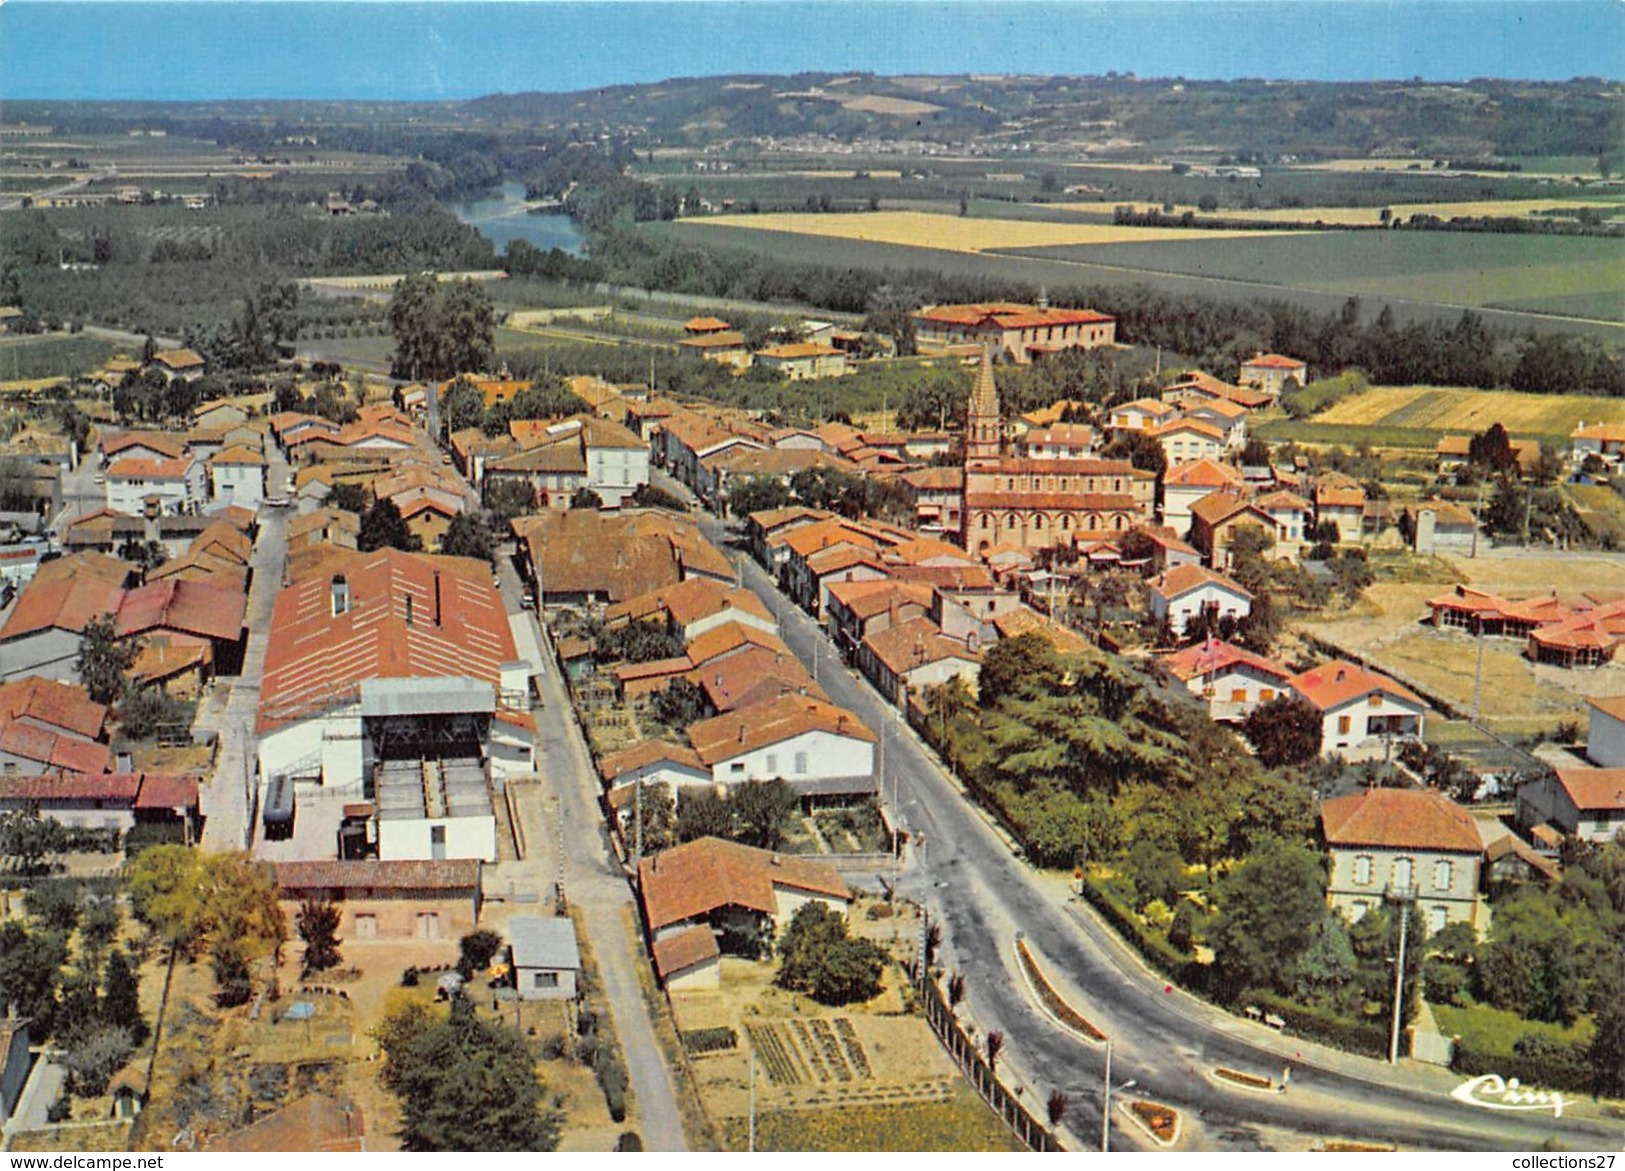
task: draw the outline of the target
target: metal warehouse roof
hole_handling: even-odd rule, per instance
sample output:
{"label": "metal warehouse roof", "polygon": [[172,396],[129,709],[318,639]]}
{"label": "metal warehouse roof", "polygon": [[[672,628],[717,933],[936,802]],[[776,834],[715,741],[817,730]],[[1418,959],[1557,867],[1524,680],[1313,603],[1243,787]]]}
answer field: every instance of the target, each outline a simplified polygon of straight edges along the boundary
{"label": "metal warehouse roof", "polygon": [[495,688],[489,683],[465,677],[439,676],[415,678],[373,678],[360,681],[362,715],[372,717],[407,716],[464,713],[494,714],[496,706]]}

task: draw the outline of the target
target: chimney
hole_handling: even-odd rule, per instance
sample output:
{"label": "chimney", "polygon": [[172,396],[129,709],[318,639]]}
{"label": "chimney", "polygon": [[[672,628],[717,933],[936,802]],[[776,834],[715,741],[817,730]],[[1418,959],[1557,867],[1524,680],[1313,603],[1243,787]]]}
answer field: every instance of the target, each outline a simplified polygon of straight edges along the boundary
{"label": "chimney", "polygon": [[1047,288],[1041,286],[1037,302],[1037,307],[1042,310],[1047,310],[1049,307],[1049,300],[1047,296]]}
{"label": "chimney", "polygon": [[1346,677],[1346,670],[1340,666],[1336,673],[1335,682],[1340,683],[1344,682]]}
{"label": "chimney", "polygon": [[348,583],[344,576],[336,574],[331,578],[331,609],[333,617],[338,617],[346,613],[350,607],[350,599]]}
{"label": "chimney", "polygon": [[745,735],[746,729],[745,724],[741,722],[738,729],[738,743],[743,744],[745,741]]}

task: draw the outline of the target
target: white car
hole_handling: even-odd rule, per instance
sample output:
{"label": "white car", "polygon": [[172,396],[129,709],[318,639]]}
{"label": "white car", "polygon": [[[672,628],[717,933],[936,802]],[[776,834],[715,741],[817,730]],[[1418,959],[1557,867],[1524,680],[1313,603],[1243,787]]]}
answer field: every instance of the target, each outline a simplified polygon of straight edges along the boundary
{"label": "white car", "polygon": [[274,508],[283,508],[289,506],[290,502],[288,498],[283,496],[270,496],[264,498],[263,502],[266,506]]}

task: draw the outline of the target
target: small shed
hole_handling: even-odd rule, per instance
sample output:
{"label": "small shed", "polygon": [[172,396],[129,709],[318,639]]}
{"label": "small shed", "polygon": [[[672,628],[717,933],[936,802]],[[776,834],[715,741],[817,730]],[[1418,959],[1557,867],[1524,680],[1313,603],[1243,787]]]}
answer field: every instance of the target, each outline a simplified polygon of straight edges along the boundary
{"label": "small shed", "polygon": [[508,924],[512,953],[512,969],[519,997],[524,1000],[570,999],[576,997],[581,961],[573,922],[569,918],[515,917]]}

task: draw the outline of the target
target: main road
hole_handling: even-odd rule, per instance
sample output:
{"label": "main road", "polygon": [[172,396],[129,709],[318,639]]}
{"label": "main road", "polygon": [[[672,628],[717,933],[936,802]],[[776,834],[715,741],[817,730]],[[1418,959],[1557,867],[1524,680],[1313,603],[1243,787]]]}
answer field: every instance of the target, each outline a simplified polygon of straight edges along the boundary
{"label": "main road", "polygon": [[[773,610],[786,641],[836,703],[853,710],[884,738],[885,790],[908,830],[925,838],[902,890],[924,902],[945,931],[945,962],[965,976],[968,1002],[979,1026],[1004,1032],[1007,1056],[1044,1099],[1057,1087],[1074,1103],[1069,1123],[1079,1134],[1099,1134],[1105,1051],[1065,1030],[1035,1006],[1013,957],[1018,932],[1036,950],[1047,972],[1071,1002],[1113,1038],[1112,1081],[1136,1083],[1136,1092],[1179,1107],[1199,1120],[1191,1144],[1229,1150],[1262,1149],[1267,1141],[1257,1127],[1430,1150],[1529,1150],[1555,1139],[1570,1149],[1618,1149],[1625,1144],[1625,1123],[1607,1120],[1591,1100],[1568,1101],[1560,1119],[1551,1112],[1490,1110],[1451,1098],[1463,1078],[1410,1060],[1395,1066],[1280,1035],[1166,985],[1060,881],[1033,870],[959,789],[930,752],[840,659],[821,628],[783,596],[759,565],[736,549],[744,580]],[[1215,1085],[1209,1074],[1219,1065],[1276,1078],[1290,1066],[1290,1091],[1263,1093]],[[723,545],[722,525],[706,521],[712,539]],[[1127,1138],[1120,1126],[1114,1142],[1123,1147]]]}

